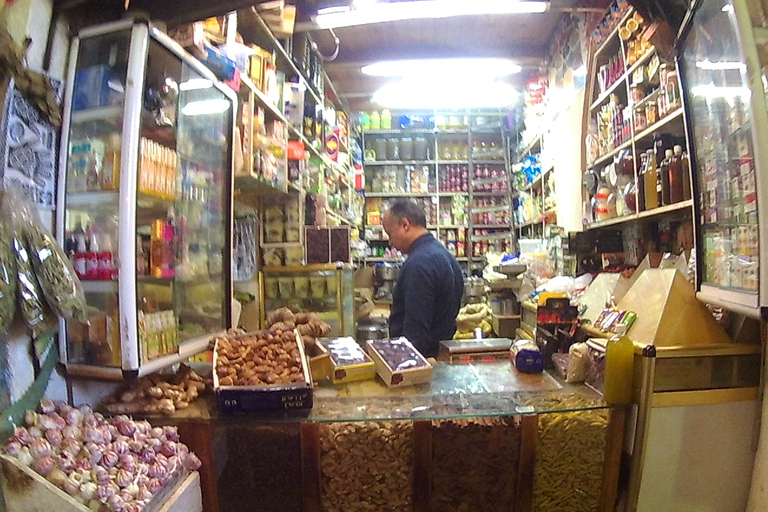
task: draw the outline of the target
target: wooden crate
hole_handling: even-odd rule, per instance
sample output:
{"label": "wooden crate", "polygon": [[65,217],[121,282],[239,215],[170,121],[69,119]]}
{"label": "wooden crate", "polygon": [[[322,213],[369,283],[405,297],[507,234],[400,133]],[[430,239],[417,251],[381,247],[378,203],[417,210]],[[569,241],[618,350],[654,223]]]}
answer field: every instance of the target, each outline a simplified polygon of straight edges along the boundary
{"label": "wooden crate", "polygon": [[[30,468],[19,464],[16,459],[5,455],[0,455],[0,480],[3,490],[7,512],[49,512],[53,509],[57,512],[90,512],[88,508],[80,503]],[[195,472],[179,479],[176,484],[160,491],[145,510],[148,512],[202,512],[202,499],[199,474]]]}

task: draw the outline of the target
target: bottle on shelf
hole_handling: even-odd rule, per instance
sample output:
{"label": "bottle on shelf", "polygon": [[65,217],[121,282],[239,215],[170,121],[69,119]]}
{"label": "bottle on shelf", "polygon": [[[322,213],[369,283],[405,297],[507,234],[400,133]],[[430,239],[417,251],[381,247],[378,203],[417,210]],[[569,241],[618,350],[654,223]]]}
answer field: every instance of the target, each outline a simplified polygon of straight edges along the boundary
{"label": "bottle on shelf", "polygon": [[670,196],[670,164],[673,153],[673,149],[665,149],[665,157],[662,161],[659,167],[659,179],[661,191],[661,196],[660,205],[667,205],[672,204]]}
{"label": "bottle on shelf", "polygon": [[644,180],[645,208],[646,211],[659,207],[659,191],[657,184],[658,181],[656,161],[655,155],[652,149],[646,151],[647,165],[643,176]]}
{"label": "bottle on shelf", "polygon": [[626,334],[626,324],[617,324],[616,333],[607,343],[605,357],[605,384],[603,398],[606,403],[614,405],[631,403],[632,397],[634,353],[634,344]]}
{"label": "bottle on shelf", "polygon": [[117,190],[119,186],[119,182],[121,158],[121,143],[120,134],[116,133],[111,133],[108,137],[103,166],[100,178],[100,188],[103,190]]}
{"label": "bottle on shelf", "polygon": [[690,162],[689,158],[688,153],[684,151],[681,156],[682,177],[683,189],[683,200],[689,200],[692,198],[691,183],[691,173]]}
{"label": "bottle on shelf", "polygon": [[648,158],[647,153],[640,153],[640,164],[637,169],[637,195],[636,199],[637,203],[637,212],[645,210],[645,177],[644,175],[646,171],[648,163]]}
{"label": "bottle on shelf", "polygon": [[86,268],[86,254],[87,250],[86,245],[86,236],[82,226],[82,218],[78,217],[76,221],[75,228],[73,229],[74,249],[74,254],[73,265],[76,273],[79,278],[85,278],[87,269]]}
{"label": "bottle on shelf", "polygon": [[100,279],[99,265],[100,239],[99,234],[95,227],[90,228],[90,242],[86,256],[86,266],[85,279]]}
{"label": "bottle on shelf", "polygon": [[670,202],[673,204],[683,201],[684,194],[683,185],[682,147],[675,144],[669,164],[669,175],[670,197]]}

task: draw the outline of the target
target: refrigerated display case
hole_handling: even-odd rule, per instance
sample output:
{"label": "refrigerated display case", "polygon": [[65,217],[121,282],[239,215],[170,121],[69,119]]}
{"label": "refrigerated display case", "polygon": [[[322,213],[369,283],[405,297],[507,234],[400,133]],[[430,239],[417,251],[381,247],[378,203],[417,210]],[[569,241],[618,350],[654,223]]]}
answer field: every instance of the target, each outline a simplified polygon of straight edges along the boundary
{"label": "refrigerated display case", "polygon": [[697,234],[698,291],[700,299],[752,317],[766,318],[768,314],[768,268],[760,264],[761,242],[766,240],[768,225],[765,206],[768,192],[768,175],[763,171],[768,162],[768,153],[764,141],[768,139],[768,115],[761,68],[748,6],[744,0],[695,0],[680,33],[677,51],[686,108],[693,174],[694,198],[698,222],[694,223]]}
{"label": "refrigerated display case", "polygon": [[332,327],[328,337],[355,336],[353,287],[354,287],[352,264],[311,264],[304,265],[264,267],[260,273],[260,285],[261,325],[265,327],[265,320],[268,313],[282,307],[287,307],[295,313],[306,313],[313,312]]}
{"label": "refrigerated display case", "polygon": [[160,31],[144,22],[128,20],[82,30],[72,43],[66,94],[58,186],[57,239],[69,254],[85,290],[89,308],[89,323],[66,322],[60,325],[60,357],[69,373],[102,378],[119,378],[145,375],[207,349],[212,334],[225,331],[231,324],[231,255],[232,139],[236,101],[233,92],[219,84],[213,74]]}

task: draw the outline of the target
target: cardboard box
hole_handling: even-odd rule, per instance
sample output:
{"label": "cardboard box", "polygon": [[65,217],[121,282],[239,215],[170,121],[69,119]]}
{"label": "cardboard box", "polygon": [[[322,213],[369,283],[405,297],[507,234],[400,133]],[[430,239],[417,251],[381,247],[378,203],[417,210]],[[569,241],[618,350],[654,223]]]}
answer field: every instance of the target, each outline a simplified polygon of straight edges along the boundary
{"label": "cardboard box", "polygon": [[[401,387],[430,382],[432,377],[433,369],[432,365],[415,349],[407,339],[401,338],[389,340],[371,340],[367,341],[367,352],[374,361],[377,373],[388,387]],[[403,368],[402,365],[395,365],[387,360],[388,358],[379,345],[383,343],[397,344],[403,346],[406,350],[411,351],[411,355],[418,365],[414,367],[407,367]]]}
{"label": "cardboard box", "polygon": [[326,378],[330,378],[333,372],[333,365],[328,351],[321,343],[316,341],[316,343],[310,347],[307,348],[308,355],[310,359],[310,368],[312,380],[316,382]]}
{"label": "cardboard box", "polygon": [[313,387],[310,372],[310,366],[299,334],[296,331],[296,338],[302,364],[303,382],[268,384],[257,386],[222,386],[219,382],[218,374],[215,370],[217,365],[217,354],[218,338],[214,348],[213,361],[213,370],[214,389],[218,409],[221,413],[230,414],[270,411],[294,411],[306,413],[313,405]]}

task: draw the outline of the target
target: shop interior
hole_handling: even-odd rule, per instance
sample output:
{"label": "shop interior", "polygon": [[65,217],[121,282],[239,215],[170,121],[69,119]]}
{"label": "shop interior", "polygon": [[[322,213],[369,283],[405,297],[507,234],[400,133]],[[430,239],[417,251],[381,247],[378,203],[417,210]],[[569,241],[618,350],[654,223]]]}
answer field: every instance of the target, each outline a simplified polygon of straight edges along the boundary
{"label": "shop interior", "polygon": [[[585,511],[650,512],[768,510],[768,461],[762,417],[768,292],[768,268],[760,264],[768,217],[768,149],[768,3],[748,0],[506,0],[360,0],[188,1],[0,0],[0,367],[0,512],[56,507],[69,511],[307,511]],[[390,335],[389,316],[406,255],[391,246],[383,220],[394,200],[414,201],[425,213],[427,230],[459,264],[465,280],[453,339],[441,340],[437,357],[425,357],[405,338]]]}

